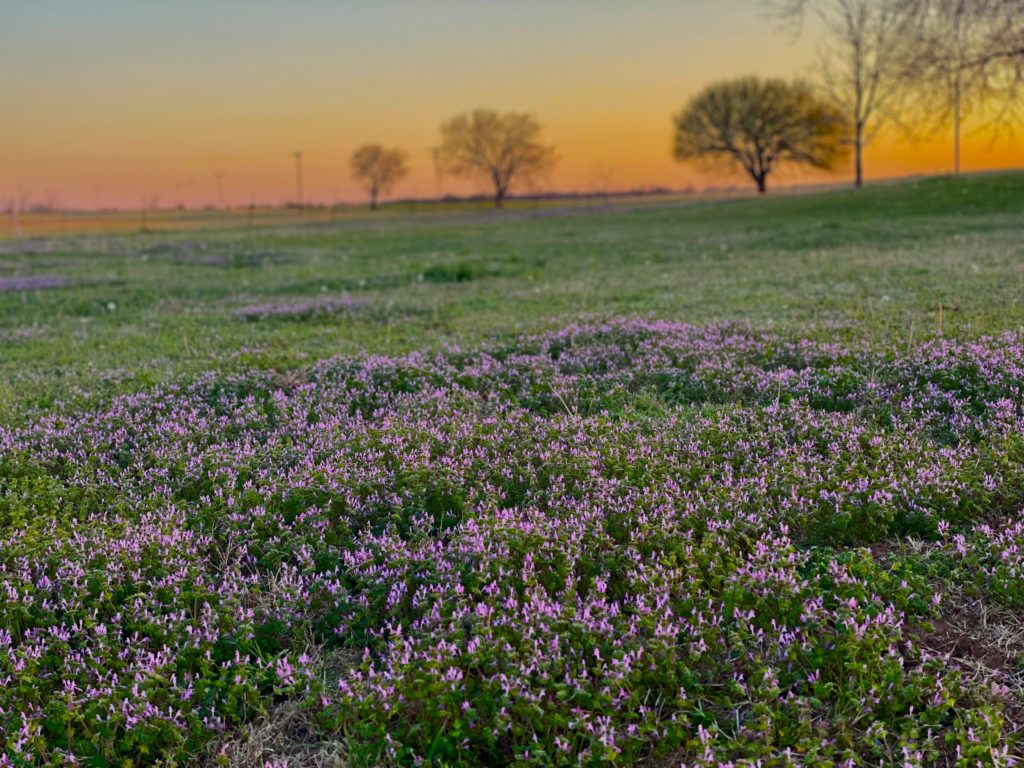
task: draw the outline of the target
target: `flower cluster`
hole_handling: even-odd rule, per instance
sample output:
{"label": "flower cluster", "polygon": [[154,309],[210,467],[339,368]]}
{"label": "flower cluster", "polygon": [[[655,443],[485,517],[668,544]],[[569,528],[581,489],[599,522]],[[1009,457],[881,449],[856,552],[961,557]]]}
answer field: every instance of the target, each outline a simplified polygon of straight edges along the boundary
{"label": "flower cluster", "polygon": [[1024,515],[1019,515],[995,527],[987,523],[981,523],[973,529],[964,532],[948,533],[939,551],[951,558],[959,575],[967,577],[967,581],[988,595],[992,601],[1015,610],[1024,609]]}
{"label": "flower cluster", "polygon": [[243,320],[255,321],[275,318],[293,320],[321,316],[350,315],[364,307],[364,302],[348,297],[319,297],[288,303],[268,303],[241,307],[235,311],[235,316]]}
{"label": "flower cluster", "polygon": [[[0,750],[10,764],[61,764],[68,759],[149,764],[192,753],[208,739],[261,713],[278,696],[303,700],[317,726],[346,741],[352,760],[370,763],[567,764],[668,760],[687,765],[934,765],[954,754],[967,764],[1011,764],[1015,727],[996,699],[976,699],[955,669],[918,650],[912,628],[939,611],[933,582],[906,560],[873,558],[867,546],[900,536],[964,537],[996,587],[1022,594],[1020,509],[1024,502],[1024,339],[1012,337],[893,350],[789,340],[738,328],[633,320],[597,327],[580,326],[482,349],[328,359],[285,381],[265,372],[218,374],[120,397],[86,413],[47,415],[0,432]],[[307,655],[311,641],[327,649],[350,649],[360,661],[332,672]]]}
{"label": "flower cluster", "polygon": [[27,276],[0,276],[0,293],[7,292],[30,291],[68,286],[71,282],[62,277],[46,275],[29,275]]}

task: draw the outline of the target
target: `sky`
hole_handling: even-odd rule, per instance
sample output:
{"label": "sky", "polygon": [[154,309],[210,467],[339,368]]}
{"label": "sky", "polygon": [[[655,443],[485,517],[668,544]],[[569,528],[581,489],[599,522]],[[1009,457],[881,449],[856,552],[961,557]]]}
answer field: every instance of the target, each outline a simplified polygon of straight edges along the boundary
{"label": "sky", "polygon": [[[545,140],[556,146],[560,163],[537,187],[542,190],[583,191],[661,186],[676,188],[746,182],[671,158],[671,116],[708,82],[744,75],[814,76],[819,34],[812,25],[796,40],[768,17],[762,0],[288,0],[176,0],[172,3],[140,0],[0,0],[0,203],[15,198],[76,208],[274,204],[296,199],[294,152],[302,151],[305,201],[326,203],[361,200],[363,192],[349,176],[348,157],[361,143],[376,142],[406,150],[411,171],[393,195],[422,197],[483,191],[483,184],[436,177],[430,153],[445,119],[477,107],[532,112],[543,123]],[[892,133],[879,137],[866,156],[868,178],[949,171],[953,151],[945,134],[911,142]],[[1024,140],[992,142],[984,133],[970,131],[963,148],[965,170],[1024,166]],[[840,180],[850,175],[847,167],[833,176],[792,171],[779,173],[776,184]]]}

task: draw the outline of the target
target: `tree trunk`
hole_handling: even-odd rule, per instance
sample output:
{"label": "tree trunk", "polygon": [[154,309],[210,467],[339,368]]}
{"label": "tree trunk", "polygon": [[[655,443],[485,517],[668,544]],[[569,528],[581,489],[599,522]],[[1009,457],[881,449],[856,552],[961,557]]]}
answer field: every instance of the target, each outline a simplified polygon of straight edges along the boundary
{"label": "tree trunk", "polygon": [[371,190],[370,205],[370,210],[374,212],[377,208],[378,202],[378,193],[375,189]]}
{"label": "tree trunk", "polygon": [[505,194],[505,190],[498,188],[495,195],[494,202],[495,208],[502,208],[504,200]]}
{"label": "tree trunk", "polygon": [[961,170],[960,150],[961,118],[961,96],[960,75],[959,70],[955,76],[954,89],[954,115],[953,119],[954,125],[954,175],[959,177]]}
{"label": "tree trunk", "polygon": [[856,189],[863,188],[863,126],[857,124],[855,131],[854,143],[855,165],[855,180],[854,184]]}
{"label": "tree trunk", "polygon": [[766,185],[767,178],[766,174],[760,174],[755,177],[756,182],[759,195],[760,194],[764,194],[767,189],[767,183]]}

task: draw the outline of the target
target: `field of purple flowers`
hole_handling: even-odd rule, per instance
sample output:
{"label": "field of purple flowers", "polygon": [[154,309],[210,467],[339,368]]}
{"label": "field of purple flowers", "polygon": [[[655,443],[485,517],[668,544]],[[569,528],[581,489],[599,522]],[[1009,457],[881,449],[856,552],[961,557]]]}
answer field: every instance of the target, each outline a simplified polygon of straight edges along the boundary
{"label": "field of purple flowers", "polygon": [[118,397],[90,412],[41,415],[0,435],[0,766],[181,764],[285,701],[301,708],[309,735],[338,740],[352,765],[636,764],[702,766],[1010,766],[1022,752],[1024,656],[1011,642],[996,656],[945,647],[943,629],[966,600],[1011,615],[1024,607],[1024,338],[1010,335],[971,342],[933,341],[897,349],[793,340],[737,327],[631,320],[431,355],[337,357],[287,376],[264,372],[216,374]]}

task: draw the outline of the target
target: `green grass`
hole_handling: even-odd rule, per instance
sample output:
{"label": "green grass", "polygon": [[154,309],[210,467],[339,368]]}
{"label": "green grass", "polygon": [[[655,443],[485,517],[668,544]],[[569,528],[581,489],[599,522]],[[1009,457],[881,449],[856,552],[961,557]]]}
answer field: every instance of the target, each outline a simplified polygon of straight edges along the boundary
{"label": "green grass", "polygon": [[[0,427],[24,421],[25,431],[1,430],[0,475],[0,570],[14,600],[0,612],[0,641],[34,649],[0,689],[0,723],[30,714],[42,729],[30,746],[56,765],[64,747],[100,766],[129,755],[140,765],[219,749],[256,750],[263,721],[283,749],[343,748],[354,764],[377,764],[385,734],[403,745],[397,763],[422,755],[452,764],[493,764],[534,751],[535,764],[558,764],[556,749],[598,744],[569,721],[577,708],[641,728],[623,741],[622,764],[678,763],[711,749],[781,765],[786,751],[830,761],[842,751],[888,766],[905,745],[925,766],[964,748],[959,765],[1003,765],[997,746],[1019,751],[1024,699],[1020,505],[1024,490],[1019,337],[977,345],[920,345],[929,336],[974,337],[1024,329],[1024,173],[879,185],[865,190],[750,199],[372,215],[284,227],[19,240],[0,244]],[[73,701],[56,695],[68,657],[72,674],[130,673],[133,647],[151,644],[197,684],[195,700],[155,673],[140,682],[153,699],[183,706],[184,726],[166,728],[158,718],[130,727],[107,714],[123,690]],[[698,324],[732,321],[773,332],[745,335],[631,322],[538,341],[521,335],[588,321],[646,315]],[[309,363],[334,355],[468,347],[498,337],[485,363],[452,351],[436,360]],[[655,663],[634,665],[614,701],[583,660],[641,651]],[[661,594],[685,627],[678,636],[709,643],[700,654],[660,630],[659,614],[635,610]],[[486,618],[528,587],[551,604],[504,624]],[[368,648],[397,687],[393,702],[352,672]],[[541,707],[502,692],[495,670],[535,687]],[[206,648],[186,646],[200,604],[214,613]],[[113,395],[205,372],[210,375],[94,409]],[[75,657],[61,638],[68,624],[102,654]],[[4,292],[19,277],[64,279],[64,287]],[[397,586],[438,596],[427,622],[428,599],[391,602]],[[413,662],[381,630],[403,621]],[[200,721],[214,706],[231,728],[215,738]],[[290,660],[312,671],[300,686],[272,664]],[[554,639],[573,651],[550,664],[535,654]],[[293,595],[285,565],[313,581]],[[440,640],[465,643],[465,653],[436,655]],[[577,600],[590,600],[598,623],[579,619]],[[715,603],[724,619],[712,625],[696,607]],[[62,409],[83,418],[36,419],[39,410]],[[445,682],[453,669],[470,686],[457,692]],[[806,338],[845,345],[786,344]]]}
{"label": "green grass", "polygon": [[[956,179],[921,180],[854,191],[744,200],[598,208],[375,218],[275,229],[10,241],[0,244],[0,277],[53,274],[72,281],[71,287],[0,293],[0,413],[10,414],[65,398],[79,385],[94,391],[129,388],[174,375],[245,363],[282,369],[343,351],[424,349],[551,326],[568,318],[597,318],[648,313],[698,323],[728,319],[818,337],[919,338],[940,333],[976,335],[1020,328],[1024,322],[1024,175],[1007,173]],[[366,305],[360,312],[243,321],[234,314],[242,306],[350,296]]]}

